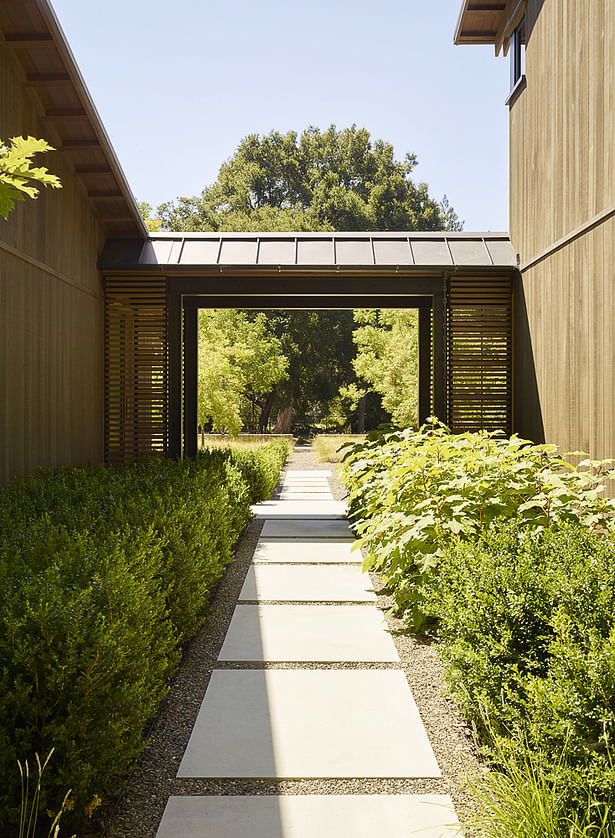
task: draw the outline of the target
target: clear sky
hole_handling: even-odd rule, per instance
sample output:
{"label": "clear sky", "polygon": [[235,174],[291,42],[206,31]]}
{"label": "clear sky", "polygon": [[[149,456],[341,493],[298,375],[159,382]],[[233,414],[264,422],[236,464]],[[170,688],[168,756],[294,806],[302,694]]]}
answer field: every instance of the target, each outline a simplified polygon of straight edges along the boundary
{"label": "clear sky", "polygon": [[411,151],[419,157],[414,179],[428,183],[431,196],[440,201],[445,192],[469,231],[508,230],[508,111],[504,104],[508,91],[508,60],[494,57],[492,46],[453,46],[452,39],[462,0],[310,0],[307,4],[285,0],[105,0],[96,4],[81,0],[51,0],[135,196],[154,205],[184,195],[195,195],[216,178],[219,165],[231,156],[241,139],[249,133],[300,131],[310,125],[324,129],[333,123],[341,129],[354,123],[393,145],[398,158]]}

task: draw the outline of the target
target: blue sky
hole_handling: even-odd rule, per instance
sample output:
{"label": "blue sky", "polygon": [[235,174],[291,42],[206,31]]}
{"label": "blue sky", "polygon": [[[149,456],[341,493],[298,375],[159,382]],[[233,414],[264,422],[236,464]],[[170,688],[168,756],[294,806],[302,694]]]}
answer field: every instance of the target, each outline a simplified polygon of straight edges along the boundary
{"label": "blue sky", "polygon": [[419,157],[414,179],[428,183],[431,195],[439,201],[445,192],[469,231],[508,229],[508,111],[504,104],[508,91],[508,60],[494,57],[492,46],[454,47],[452,39],[462,0],[310,0],[309,4],[282,0],[173,0],[109,0],[95,4],[78,0],[51,0],[136,198],[155,205],[182,195],[195,195],[215,179],[219,167],[246,134],[305,129],[309,125],[344,128],[354,123],[393,145],[399,159],[408,151]]}

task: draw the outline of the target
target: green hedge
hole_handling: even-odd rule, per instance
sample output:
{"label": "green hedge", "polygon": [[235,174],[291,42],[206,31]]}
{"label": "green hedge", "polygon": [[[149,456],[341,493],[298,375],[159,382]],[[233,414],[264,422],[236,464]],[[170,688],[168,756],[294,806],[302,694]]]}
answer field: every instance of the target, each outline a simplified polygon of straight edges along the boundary
{"label": "green hedge", "polygon": [[62,819],[66,828],[75,827],[109,793],[119,785],[144,745],[142,732],[155,713],[179,661],[181,645],[195,633],[204,618],[209,597],[233,555],[234,544],[250,518],[249,503],[265,496],[275,485],[288,449],[277,442],[253,452],[212,451],[185,462],[158,460],[122,468],[63,469],[38,475],[36,479],[15,483],[0,492],[0,777],[0,832],[12,825],[19,800],[17,759],[32,758],[36,751],[43,757],[55,746],[42,799],[42,809],[57,810],[67,789],[73,788],[74,812]]}
{"label": "green hedge", "polygon": [[[572,836],[566,814],[588,824],[585,836],[615,833],[615,589],[614,501],[600,496],[604,481],[613,476],[609,461],[588,461],[574,467],[552,446],[536,446],[524,440],[483,433],[454,435],[436,422],[420,430],[378,434],[349,450],[341,468],[361,546],[369,554],[365,564],[378,570],[394,594],[397,608],[411,628],[436,632],[440,637],[447,679],[464,715],[471,721],[495,761],[528,791],[535,769],[551,807],[565,814],[554,835]],[[523,816],[518,804],[524,798],[522,787],[510,795],[510,823]],[[610,832],[597,832],[604,819]],[[501,830],[498,835],[520,834]]]}
{"label": "green hedge", "polygon": [[615,653],[615,541],[612,536],[589,533],[586,527],[570,524],[557,531],[528,532],[515,521],[489,529],[479,538],[469,541],[456,540],[446,548],[437,572],[425,587],[426,606],[438,620],[447,678],[466,717],[475,724],[483,740],[495,746],[494,754],[508,754],[521,759],[528,748],[543,776],[554,785],[569,811],[583,812],[589,791],[601,812],[609,812],[610,828],[615,828]]}

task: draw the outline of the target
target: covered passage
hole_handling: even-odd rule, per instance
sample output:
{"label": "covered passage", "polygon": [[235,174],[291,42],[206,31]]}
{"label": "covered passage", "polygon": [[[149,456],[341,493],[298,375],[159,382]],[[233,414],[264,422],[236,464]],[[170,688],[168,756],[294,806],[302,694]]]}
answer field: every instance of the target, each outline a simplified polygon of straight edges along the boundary
{"label": "covered passage", "polygon": [[175,233],[153,234],[146,240],[114,240],[106,245],[100,266],[105,279],[105,454],[107,462],[128,462],[155,452],[187,457],[196,453],[197,409],[197,312],[199,308],[282,309],[418,308],[419,314],[419,419],[435,414],[456,432],[479,429],[512,431],[512,288],[517,260],[507,235],[494,233]]}

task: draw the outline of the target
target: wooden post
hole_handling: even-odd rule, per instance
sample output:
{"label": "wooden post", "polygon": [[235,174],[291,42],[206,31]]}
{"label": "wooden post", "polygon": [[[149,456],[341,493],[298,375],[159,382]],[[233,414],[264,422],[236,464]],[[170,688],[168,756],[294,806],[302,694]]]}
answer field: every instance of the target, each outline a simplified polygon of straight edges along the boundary
{"label": "wooden post", "polygon": [[432,341],[431,330],[432,312],[431,308],[422,307],[418,309],[418,345],[419,351],[418,362],[419,366],[418,373],[418,421],[420,427],[431,413],[432,393]]}
{"label": "wooden post", "polygon": [[181,457],[182,453],[182,306],[181,295],[176,292],[168,292],[167,299],[168,321],[169,365],[169,439],[168,457],[173,458]]}
{"label": "wooden post", "polygon": [[195,458],[197,451],[197,380],[198,358],[198,311],[195,306],[184,308],[183,333],[184,373],[184,456]]}
{"label": "wooden post", "polygon": [[446,373],[445,325],[444,287],[442,291],[433,295],[433,402],[434,414],[441,422],[448,423],[446,395],[447,390]]}

